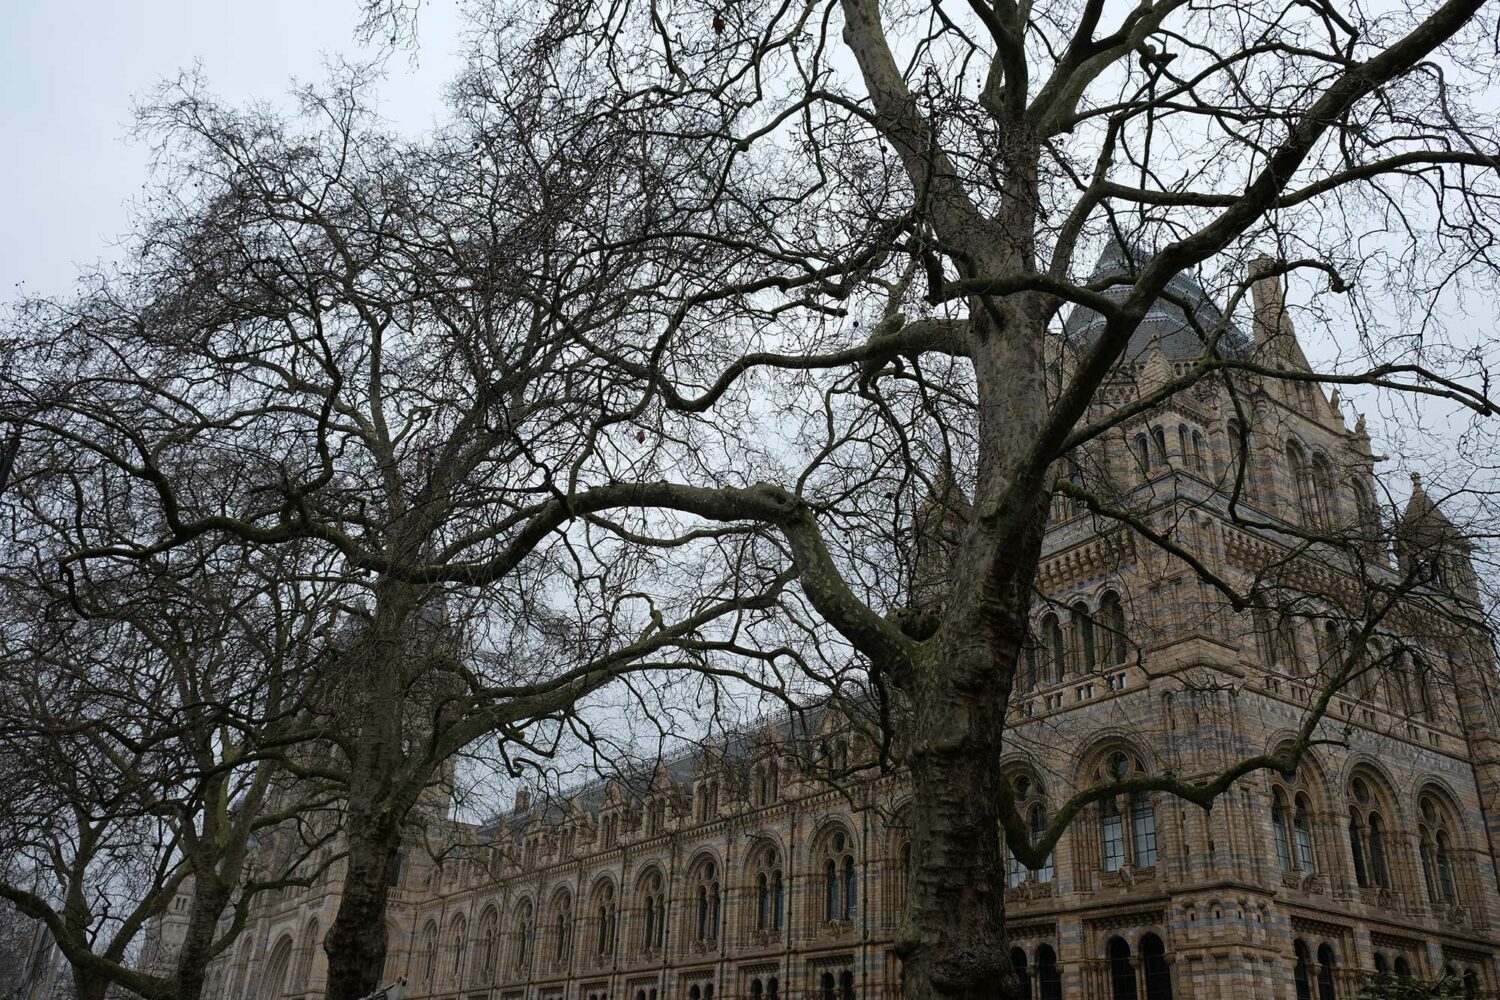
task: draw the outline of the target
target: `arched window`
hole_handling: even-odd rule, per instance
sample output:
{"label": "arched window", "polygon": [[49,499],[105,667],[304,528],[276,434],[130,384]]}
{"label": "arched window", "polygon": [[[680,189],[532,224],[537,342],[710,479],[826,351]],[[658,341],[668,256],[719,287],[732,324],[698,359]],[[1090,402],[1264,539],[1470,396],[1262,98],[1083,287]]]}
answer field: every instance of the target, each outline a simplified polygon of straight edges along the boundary
{"label": "arched window", "polygon": [[1294,981],[1296,993],[1296,1000],[1312,1000],[1312,982],[1310,966],[1310,953],[1307,945],[1302,939],[1296,939],[1294,943],[1295,960],[1294,975]]}
{"label": "arched window", "polygon": [[1097,653],[1094,623],[1086,604],[1079,602],[1071,606],[1071,625],[1083,672],[1087,674],[1094,672],[1097,666]]}
{"label": "arched window", "polygon": [[266,966],[266,970],[260,982],[258,995],[266,1000],[278,1000],[284,992],[293,949],[293,942],[290,935],[284,935],[276,944],[272,950]]}
{"label": "arched window", "polygon": [[565,893],[556,899],[553,905],[555,911],[553,923],[554,947],[554,962],[561,967],[567,960],[570,953],[572,924],[571,896]]}
{"label": "arched window", "polygon": [[[1011,784],[1016,810],[1026,818],[1032,842],[1036,842],[1045,831],[1047,823],[1045,802],[1041,783],[1028,774],[1023,773],[1015,777]],[[1041,867],[1036,869],[1029,869],[1007,849],[1006,854],[1008,861],[1008,884],[1012,887],[1018,886],[1029,879],[1038,883],[1049,883],[1053,877],[1053,857],[1050,853]]]}
{"label": "arched window", "polygon": [[1048,645],[1050,675],[1048,679],[1055,682],[1064,680],[1067,673],[1067,656],[1066,643],[1058,616],[1054,613],[1050,613],[1042,619],[1042,632]]}
{"label": "arched window", "polygon": [[1147,436],[1139,433],[1133,440],[1132,448],[1140,473],[1144,476],[1149,473],[1151,466],[1150,448]]}
{"label": "arched window", "polygon": [[1150,429],[1152,445],[1151,454],[1152,464],[1154,468],[1166,469],[1169,464],[1167,457],[1166,435],[1163,428],[1157,426]]}
{"label": "arched window", "polygon": [[1164,942],[1154,933],[1147,933],[1140,940],[1140,951],[1146,1000],[1172,1000],[1173,995],[1170,971],[1165,956]]}
{"label": "arched window", "polygon": [[1409,960],[1403,955],[1398,955],[1395,959],[1393,969],[1396,976],[1400,978],[1407,979],[1412,978],[1412,970]]}
{"label": "arched window", "polygon": [[1349,785],[1351,798],[1349,832],[1357,884],[1362,888],[1374,887],[1389,888],[1390,884],[1384,839],[1384,822],[1375,802],[1368,782],[1362,777],[1356,776]]}
{"label": "arched window", "polygon": [[1318,523],[1327,529],[1335,526],[1338,517],[1337,502],[1338,493],[1330,464],[1325,456],[1319,454],[1314,456],[1311,469],[1313,510]]}
{"label": "arched window", "polygon": [[836,981],[834,975],[830,972],[825,972],[821,974],[819,983],[821,1000],[837,1000],[836,995]]}
{"label": "arched window", "polygon": [[852,970],[845,969],[840,975],[839,980],[839,1000],[856,1000],[856,994],[854,984],[854,978]]}
{"label": "arched window", "polygon": [[1036,976],[1039,989],[1040,1000],[1063,1000],[1061,975],[1055,952],[1050,945],[1043,944],[1036,950]]}
{"label": "arched window", "polygon": [[1112,1000],[1138,1000],[1135,972],[1131,960],[1131,950],[1127,942],[1121,937],[1113,937],[1108,944],[1109,976]]}
{"label": "arched window", "polygon": [[1480,990],[1480,983],[1479,976],[1476,970],[1472,967],[1465,970],[1462,979],[1464,991],[1467,997],[1477,997]]}
{"label": "arched window", "polygon": [[781,931],[784,909],[784,875],[777,850],[772,844],[765,844],[756,852],[753,862],[755,893],[755,927],[758,932],[773,933]]}
{"label": "arched window", "polygon": [[296,973],[298,982],[304,984],[311,978],[314,959],[319,942],[319,924],[316,918],[312,918],[305,927],[300,952],[301,952]]}
{"label": "arched window", "polygon": [[[1151,793],[1144,791],[1138,791],[1125,795],[1110,796],[1100,803],[1100,838],[1102,862],[1104,871],[1115,871],[1123,867],[1128,859],[1133,867],[1142,868],[1154,866],[1157,854],[1156,818]],[[1138,761],[1121,751],[1109,755],[1097,778],[1100,782],[1118,782],[1144,773]]]}
{"label": "arched window", "polygon": [[1318,1000],[1337,1000],[1334,973],[1336,962],[1333,950],[1330,945],[1325,943],[1319,946],[1317,954],[1319,964],[1318,975]]}
{"label": "arched window", "polygon": [[1189,443],[1189,433],[1186,425],[1179,425],[1177,432],[1182,467],[1187,468],[1191,463]]}
{"label": "arched window", "polygon": [[605,881],[596,888],[592,901],[592,908],[595,921],[595,954],[597,959],[604,960],[612,957],[615,949],[616,906],[613,885]]}
{"label": "arched window", "polygon": [[1192,467],[1195,471],[1204,472],[1203,446],[1203,439],[1201,434],[1197,431],[1193,431],[1191,436],[1192,458]]}
{"label": "arched window", "polygon": [[464,918],[460,915],[455,917],[451,926],[450,937],[452,944],[453,957],[451,969],[452,980],[453,984],[462,984],[467,942],[466,937],[466,926]]}
{"label": "arched window", "polygon": [[1294,519],[1299,520],[1306,524],[1313,525],[1317,523],[1317,502],[1307,462],[1301,448],[1294,442],[1288,442],[1285,454],[1295,515]]}
{"label": "arched window", "polygon": [[433,984],[436,978],[437,966],[438,934],[437,925],[433,922],[429,922],[424,930],[422,948],[422,982],[426,984]]}
{"label": "arched window", "polygon": [[720,883],[716,865],[713,861],[704,860],[696,867],[693,878],[694,922],[695,939],[699,944],[708,946],[719,938],[721,904]]}
{"label": "arched window", "polygon": [[1450,905],[1459,902],[1455,878],[1451,830],[1453,829],[1450,812],[1433,793],[1429,792],[1420,797],[1418,831],[1419,853],[1425,885],[1430,902],[1436,905]]}
{"label": "arched window", "polygon": [[823,913],[825,921],[831,922],[840,920],[853,921],[857,911],[857,872],[851,841],[841,829],[824,838],[823,863]]}
{"label": "arched window", "polygon": [[1102,628],[1104,652],[1102,659],[1109,666],[1124,666],[1127,662],[1129,654],[1124,610],[1119,595],[1112,591],[1107,591],[1101,599],[1099,617]]}
{"label": "arched window", "polygon": [[1274,774],[1272,780],[1272,814],[1273,836],[1278,866],[1284,871],[1315,872],[1317,867],[1313,836],[1311,799],[1300,768],[1289,781]]}
{"label": "arched window", "polygon": [[1015,947],[1010,950],[1009,957],[1012,968],[1018,978],[1020,995],[1028,1000],[1032,995],[1031,980],[1027,964],[1026,953],[1020,947]]}
{"label": "arched window", "polygon": [[663,878],[659,869],[652,868],[638,885],[637,892],[642,896],[641,907],[642,916],[640,947],[643,952],[662,947],[664,940],[666,917],[666,903]]}
{"label": "arched window", "polygon": [[479,925],[479,938],[481,951],[480,962],[480,970],[482,981],[487,984],[493,981],[495,973],[498,925],[498,911],[492,906],[486,908],[481,915]]}
{"label": "arched window", "polygon": [[533,907],[529,900],[523,900],[516,908],[514,922],[515,945],[513,966],[518,972],[526,969],[528,964],[534,921]]}

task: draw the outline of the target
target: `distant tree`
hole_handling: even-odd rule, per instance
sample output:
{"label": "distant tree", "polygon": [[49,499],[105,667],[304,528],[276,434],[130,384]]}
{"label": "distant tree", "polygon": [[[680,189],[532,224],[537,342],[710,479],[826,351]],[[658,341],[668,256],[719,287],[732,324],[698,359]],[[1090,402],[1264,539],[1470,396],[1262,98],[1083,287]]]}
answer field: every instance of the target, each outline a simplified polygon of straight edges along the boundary
{"label": "distant tree", "polygon": [[[93,563],[59,581],[48,554],[80,525],[102,531],[123,510],[101,503],[71,510],[57,522],[41,515],[5,547],[0,582],[0,794],[0,901],[44,927],[69,965],[77,998],[99,1000],[115,985],[151,1000],[194,1000],[201,992],[206,966],[237,938],[251,904],[265,891],[312,884],[332,853],[328,783],[298,778],[316,724],[312,712],[319,661],[331,651],[322,586],[315,573],[286,575],[291,548],[267,556],[224,545],[187,545],[157,558]],[[176,928],[172,947],[145,954],[165,925]],[[274,840],[284,846],[275,856],[254,848]],[[59,514],[53,504],[32,513]]]}

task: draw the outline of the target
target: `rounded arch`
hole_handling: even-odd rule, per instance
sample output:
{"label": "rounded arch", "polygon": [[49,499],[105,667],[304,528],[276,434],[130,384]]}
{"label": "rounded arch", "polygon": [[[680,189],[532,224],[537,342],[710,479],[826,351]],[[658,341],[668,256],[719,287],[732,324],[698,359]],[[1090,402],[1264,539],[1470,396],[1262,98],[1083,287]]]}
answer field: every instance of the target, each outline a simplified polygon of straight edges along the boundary
{"label": "rounded arch", "polygon": [[477,974],[481,982],[485,984],[493,982],[497,969],[500,938],[499,917],[499,905],[491,900],[485,904],[481,910],[477,925],[477,935],[478,961]]}
{"label": "rounded arch", "polygon": [[758,853],[768,850],[773,852],[785,863],[787,856],[786,845],[781,835],[774,830],[767,828],[760,828],[746,835],[747,845],[740,863],[741,871],[747,875],[753,872]]}
{"label": "rounded arch", "polygon": [[293,940],[291,932],[284,932],[272,948],[265,966],[265,971],[258,988],[258,996],[264,1000],[275,1000],[283,995],[286,987],[293,949]]}
{"label": "rounded arch", "polygon": [[467,920],[463,912],[454,913],[448,924],[447,937],[448,946],[451,952],[447,978],[455,985],[462,985],[467,957]]}
{"label": "rounded arch", "polygon": [[430,916],[424,925],[419,942],[418,960],[419,964],[417,970],[418,982],[430,985],[436,983],[437,971],[439,929],[436,918]]}
{"label": "rounded arch", "polygon": [[1394,890],[1400,887],[1395,880],[1403,867],[1394,855],[1397,841],[1392,833],[1407,828],[1393,783],[1384,769],[1362,754],[1346,767],[1344,796],[1347,833],[1356,884],[1361,889]]}
{"label": "rounded arch", "polygon": [[309,919],[304,927],[299,953],[296,981],[305,986],[311,980],[317,951],[320,944],[320,923],[315,915]]}
{"label": "rounded arch", "polygon": [[649,882],[653,887],[657,884],[665,886],[665,874],[662,866],[659,862],[653,861],[642,866],[634,878],[631,889],[632,895],[644,892]]}
{"label": "rounded arch", "polygon": [[562,885],[552,893],[548,905],[548,924],[547,931],[550,935],[552,948],[551,961],[554,967],[559,968],[563,967],[571,953],[573,933],[574,911],[572,889]]}
{"label": "rounded arch", "polygon": [[608,875],[602,875],[595,879],[589,891],[588,906],[588,926],[591,930],[591,945],[596,964],[609,961],[615,953],[617,934],[618,910],[618,895],[614,879]]}
{"label": "rounded arch", "polygon": [[719,940],[722,926],[723,872],[717,852],[704,848],[694,854],[687,869],[688,881],[688,904],[685,913],[687,940],[708,949]]}
{"label": "rounded arch", "polygon": [[814,926],[851,922],[856,918],[860,896],[859,877],[859,844],[850,825],[843,816],[827,817],[816,826],[810,839],[808,861],[813,891],[808,892],[809,923]]}

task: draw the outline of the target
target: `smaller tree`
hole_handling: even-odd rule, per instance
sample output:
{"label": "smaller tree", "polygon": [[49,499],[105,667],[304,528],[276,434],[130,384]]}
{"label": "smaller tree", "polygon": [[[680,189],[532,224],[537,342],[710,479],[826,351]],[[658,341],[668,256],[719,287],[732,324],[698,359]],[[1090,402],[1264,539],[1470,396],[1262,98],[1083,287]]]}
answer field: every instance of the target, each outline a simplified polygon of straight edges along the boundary
{"label": "smaller tree", "polygon": [[[294,779],[296,761],[311,724],[307,698],[328,645],[326,594],[306,576],[289,571],[296,559],[289,549],[270,561],[231,547],[205,546],[142,562],[91,566],[58,582],[47,548],[60,539],[48,530],[91,522],[76,510],[59,519],[34,506],[38,528],[8,550],[0,581],[6,618],[0,643],[0,792],[8,806],[0,828],[0,898],[46,927],[70,967],[78,1000],[98,1000],[117,985],[150,1000],[193,1000],[201,994],[206,967],[240,932],[253,899],[269,889],[309,884],[328,859],[318,855],[332,833],[318,811],[331,800],[326,783]],[[251,848],[271,837],[295,846],[270,867],[251,864]]]}

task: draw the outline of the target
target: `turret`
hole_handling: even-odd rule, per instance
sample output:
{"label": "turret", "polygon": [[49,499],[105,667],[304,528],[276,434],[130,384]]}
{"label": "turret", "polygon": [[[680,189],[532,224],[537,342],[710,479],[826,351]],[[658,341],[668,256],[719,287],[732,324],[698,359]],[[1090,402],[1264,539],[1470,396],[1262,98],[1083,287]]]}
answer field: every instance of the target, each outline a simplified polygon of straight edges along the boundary
{"label": "turret", "polygon": [[1405,572],[1412,573],[1433,586],[1470,601],[1477,599],[1471,556],[1475,547],[1441,510],[1424,489],[1420,474],[1412,473],[1412,494],[1394,532],[1394,545],[1399,567]]}

